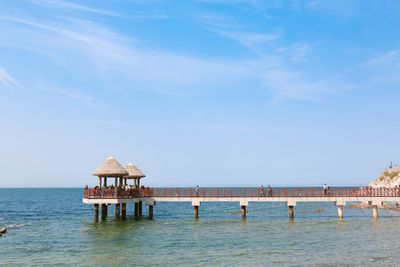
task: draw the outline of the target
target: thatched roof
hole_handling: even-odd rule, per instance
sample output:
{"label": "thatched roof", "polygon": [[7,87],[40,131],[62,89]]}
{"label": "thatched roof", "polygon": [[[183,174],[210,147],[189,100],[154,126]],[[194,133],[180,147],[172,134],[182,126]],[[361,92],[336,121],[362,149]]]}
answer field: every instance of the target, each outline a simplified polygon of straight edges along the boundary
{"label": "thatched roof", "polygon": [[93,175],[97,176],[106,177],[122,177],[129,174],[128,173],[126,169],[115,159],[113,157],[109,157],[99,166],[96,169],[93,173]]}
{"label": "thatched roof", "polygon": [[145,174],[139,169],[134,165],[132,163],[128,163],[130,164],[127,164],[126,169],[127,170],[129,174],[126,176],[123,177],[128,178],[132,178],[136,179],[137,178],[141,178],[145,177]]}

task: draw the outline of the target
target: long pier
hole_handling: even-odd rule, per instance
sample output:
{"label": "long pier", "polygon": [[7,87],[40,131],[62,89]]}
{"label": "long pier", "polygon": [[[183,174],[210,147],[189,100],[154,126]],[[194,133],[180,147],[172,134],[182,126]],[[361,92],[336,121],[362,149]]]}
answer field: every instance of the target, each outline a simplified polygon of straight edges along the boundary
{"label": "long pier", "polygon": [[367,203],[372,206],[372,217],[378,219],[378,207],[384,202],[400,202],[400,188],[381,188],[377,189],[366,187],[367,188],[353,187],[338,187],[326,189],[312,187],[308,188],[254,188],[142,188],[94,188],[84,188],[83,203],[92,204],[94,208],[94,220],[98,222],[99,216],[99,209],[101,205],[101,219],[105,220],[107,216],[107,205],[115,205],[115,214],[116,218],[126,219],[126,205],[129,203],[134,203],[134,214],[136,218],[142,216],[142,202],[148,204],[149,218],[153,220],[153,210],[157,202],[190,202],[193,207],[194,217],[199,219],[199,208],[203,202],[237,202],[240,206],[242,218],[246,218],[247,206],[252,202],[283,202],[287,205],[289,218],[294,218],[294,209],[297,203],[306,202],[330,202],[335,204],[338,209],[338,218],[344,218],[343,208],[347,202],[360,202]]}

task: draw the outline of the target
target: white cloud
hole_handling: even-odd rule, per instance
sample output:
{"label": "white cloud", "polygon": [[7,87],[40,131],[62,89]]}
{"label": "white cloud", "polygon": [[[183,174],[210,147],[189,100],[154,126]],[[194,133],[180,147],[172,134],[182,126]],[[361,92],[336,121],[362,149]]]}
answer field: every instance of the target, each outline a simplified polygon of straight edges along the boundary
{"label": "white cloud", "polygon": [[323,11],[328,12],[337,16],[341,18],[348,18],[355,15],[358,11],[357,1],[353,0],[337,0],[333,1],[315,0],[310,0],[305,6],[311,10],[318,11]]}
{"label": "white cloud", "polygon": [[222,35],[230,38],[238,42],[242,45],[246,47],[248,49],[253,52],[260,53],[262,54],[269,44],[271,44],[279,38],[278,34],[269,34],[249,32],[238,32],[220,31],[216,31],[218,32]]}
{"label": "white cloud", "polygon": [[80,11],[93,13],[97,14],[110,16],[121,17],[121,15],[117,13],[111,11],[95,8],[89,6],[78,4],[71,2],[59,0],[31,0],[31,2],[37,5],[45,6],[50,7],[60,8],[68,10]]}
{"label": "white cloud", "polygon": [[[113,90],[148,90],[169,95],[183,95],[222,89],[242,88],[251,84],[260,85],[271,92],[272,97],[282,101],[287,99],[304,100],[315,100],[338,91],[328,82],[310,78],[302,71],[297,71],[287,64],[287,58],[282,53],[292,56],[297,60],[304,58],[307,53],[307,46],[303,44],[295,44],[286,51],[269,54],[263,54],[257,59],[250,61],[236,60],[225,60],[187,56],[153,49],[143,48],[142,43],[117,33],[108,28],[96,23],[75,19],[57,23],[27,19],[0,17],[0,29],[7,31],[7,38],[1,39],[1,44],[39,53],[55,63],[74,73],[74,78],[78,77],[82,80],[95,80],[105,88]],[[260,46],[274,42],[278,37],[272,34],[231,32],[226,31],[225,34],[231,34],[231,38],[251,49],[256,49]],[[96,105],[89,98],[62,90],[58,92],[92,106]],[[55,84],[54,80],[43,84]],[[1,21],[9,23],[2,26]],[[44,85],[37,84],[38,88]],[[87,95],[93,94],[87,91]]]}
{"label": "white cloud", "polygon": [[17,82],[15,78],[10,75],[7,71],[1,68],[0,69],[0,84],[2,84],[7,87],[11,88],[12,87],[21,87],[21,85]]}
{"label": "white cloud", "polygon": [[303,73],[296,71],[280,68],[282,69],[273,69],[266,71],[263,78],[264,86],[270,90],[275,95],[271,102],[275,104],[285,100],[315,101],[319,101],[328,96],[344,91],[354,89],[350,84],[340,82],[340,80],[327,78],[319,80],[307,78]]}
{"label": "white cloud", "polygon": [[220,123],[222,124],[192,124],[188,125],[189,127],[197,130],[215,132],[226,132],[233,133],[231,132],[240,133],[247,133],[245,134],[254,133],[256,129],[243,125],[238,125],[224,124]]}
{"label": "white cloud", "polygon": [[355,71],[364,77],[367,76],[370,82],[376,82],[380,84],[389,84],[400,85],[400,50],[393,50],[391,51],[385,52],[372,58],[368,60],[358,68]]}
{"label": "white cloud", "polygon": [[80,92],[62,89],[57,88],[53,87],[40,87],[37,89],[44,91],[53,93],[65,96],[72,99],[94,108],[99,108],[98,101],[91,96]]}
{"label": "white cloud", "polygon": [[[19,49],[23,43],[27,50],[38,52],[47,56],[56,62],[82,76],[95,78],[110,86],[118,87],[122,86],[175,94],[181,92],[202,90],[211,87],[215,88],[221,86],[233,86],[241,81],[244,76],[249,76],[249,70],[241,65],[236,66],[230,62],[205,59],[146,49],[139,47],[138,43],[124,37],[96,24],[76,20],[74,25],[58,25],[30,20],[3,18],[1,19],[17,23],[16,28],[20,31],[20,27],[28,26],[34,28],[23,34],[15,34],[20,41],[16,42],[11,38],[5,40],[11,46],[16,44]],[[42,40],[38,44],[36,40]]]}

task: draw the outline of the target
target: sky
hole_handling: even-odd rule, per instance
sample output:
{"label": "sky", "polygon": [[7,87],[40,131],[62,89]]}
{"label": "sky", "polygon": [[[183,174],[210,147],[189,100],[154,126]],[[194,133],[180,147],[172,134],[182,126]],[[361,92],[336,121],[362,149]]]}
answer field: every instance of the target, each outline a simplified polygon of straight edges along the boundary
{"label": "sky", "polygon": [[334,186],[366,185],[391,163],[400,163],[400,1],[311,0],[307,1],[209,0],[186,1],[140,0],[89,1],[55,0],[2,0],[0,4],[0,158],[0,187],[77,187],[97,184],[97,178],[92,176],[94,169],[110,155],[125,165],[132,161],[147,175],[142,183],[149,186],[258,186],[262,184],[274,186],[320,186],[324,183]]}

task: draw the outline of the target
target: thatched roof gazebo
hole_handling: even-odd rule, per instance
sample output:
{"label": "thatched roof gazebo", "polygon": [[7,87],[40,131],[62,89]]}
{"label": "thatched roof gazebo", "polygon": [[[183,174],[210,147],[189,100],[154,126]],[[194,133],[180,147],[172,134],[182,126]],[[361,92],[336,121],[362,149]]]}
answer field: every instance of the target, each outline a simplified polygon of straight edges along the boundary
{"label": "thatched roof gazebo", "polygon": [[140,179],[146,176],[145,175],[145,174],[136,166],[131,163],[128,163],[125,169],[128,173],[128,175],[125,175],[124,178],[127,179],[134,179],[134,183],[135,187],[139,188],[140,186]]}
{"label": "thatched roof gazebo", "polygon": [[107,188],[107,177],[111,177],[115,178],[115,186],[117,186],[117,179],[120,178],[120,179],[125,176],[130,174],[127,171],[117,160],[110,156],[110,157],[105,160],[101,165],[99,165],[93,173],[94,176],[98,176],[99,178],[99,186],[102,187],[101,179],[103,178],[104,180],[103,186]]}

